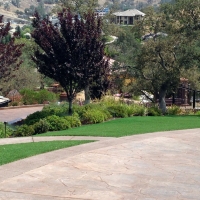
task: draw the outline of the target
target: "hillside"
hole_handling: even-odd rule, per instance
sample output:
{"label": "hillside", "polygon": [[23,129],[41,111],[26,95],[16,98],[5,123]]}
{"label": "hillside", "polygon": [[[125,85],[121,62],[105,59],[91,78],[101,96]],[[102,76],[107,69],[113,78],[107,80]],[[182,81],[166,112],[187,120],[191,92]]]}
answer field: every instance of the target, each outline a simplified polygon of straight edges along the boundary
{"label": "hillside", "polygon": [[[2,5],[0,5],[0,14],[5,16],[5,18],[16,19],[24,21],[22,20],[24,19],[19,19],[16,14],[16,10],[24,12],[25,9],[30,7],[32,5],[37,8],[38,4],[37,0],[21,0],[20,3],[20,7],[18,8],[12,4],[7,2],[10,2],[12,1],[4,0],[0,0],[0,3],[2,3]],[[161,1],[159,0],[150,0],[150,5],[159,5],[157,4]],[[135,1],[137,5],[141,3],[145,3],[144,4],[148,2],[148,0],[138,0],[136,1],[132,0],[134,3]],[[45,4],[45,9],[50,11],[51,9],[54,5]],[[99,5],[102,6],[103,6],[106,1],[107,0],[99,0]],[[9,5],[9,9],[7,10],[4,9],[6,3],[10,4]],[[120,0],[120,2],[127,2],[127,0]],[[111,3],[111,0],[110,1]],[[130,0],[129,1],[130,3]]]}

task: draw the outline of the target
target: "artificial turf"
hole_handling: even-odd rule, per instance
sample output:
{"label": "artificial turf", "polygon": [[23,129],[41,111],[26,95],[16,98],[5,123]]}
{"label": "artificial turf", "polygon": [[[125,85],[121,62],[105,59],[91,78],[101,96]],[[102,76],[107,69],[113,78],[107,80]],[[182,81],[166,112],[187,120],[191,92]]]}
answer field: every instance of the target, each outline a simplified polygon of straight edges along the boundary
{"label": "artificial turf", "polygon": [[69,140],[71,141],[58,141],[38,142],[26,143],[14,144],[0,145],[0,165],[1,165],[15,161],[21,159],[36,155],[60,149],[69,147],[86,143],[90,142],[94,142],[92,141],[87,140],[81,141],[73,141]]}
{"label": "artificial turf", "polygon": [[88,125],[84,125],[80,127],[76,128],[69,129],[61,131],[49,132],[37,135],[40,136],[92,136],[113,137],[118,137],[130,135],[146,133],[164,131],[176,130],[187,129],[200,128],[200,116],[153,116],[155,117],[149,116],[141,117],[137,116],[137,117],[124,118],[111,120],[103,123]]}

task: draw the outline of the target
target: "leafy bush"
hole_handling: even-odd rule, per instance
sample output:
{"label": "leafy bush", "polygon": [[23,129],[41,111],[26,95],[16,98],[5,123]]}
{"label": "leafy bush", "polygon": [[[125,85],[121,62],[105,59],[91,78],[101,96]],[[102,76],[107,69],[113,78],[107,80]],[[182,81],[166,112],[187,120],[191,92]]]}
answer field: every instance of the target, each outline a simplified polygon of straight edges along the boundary
{"label": "leafy bush", "polygon": [[167,114],[170,115],[177,115],[181,113],[181,111],[180,107],[174,105],[174,106],[169,107],[167,110]]}
{"label": "leafy bush", "polygon": [[49,115],[65,116],[68,114],[68,103],[67,102],[65,103],[58,104],[60,105],[53,103],[55,104],[50,104],[45,106],[42,111],[44,111],[48,113],[49,113]]}
{"label": "leafy bush", "polygon": [[45,111],[46,110],[42,111],[44,110],[40,111],[38,111],[27,116],[27,117],[24,121],[25,124],[27,125],[31,125],[35,124],[35,123],[40,121],[40,119],[45,119],[43,118],[50,116],[48,115],[53,115],[51,114],[50,113]]}
{"label": "leafy bush", "polygon": [[49,124],[49,131],[53,131],[64,130],[70,128],[70,124],[66,119],[59,117],[55,115],[51,115],[53,116],[47,116],[49,117],[45,118]]}
{"label": "leafy bush", "polygon": [[121,104],[119,100],[118,102],[113,96],[105,96],[100,100],[100,104],[103,105],[107,106],[120,105]]}
{"label": "leafy bush", "polygon": [[132,114],[131,115],[129,114],[129,116],[143,116],[145,113],[145,107],[140,105],[132,104],[132,106],[131,104],[129,110],[131,111],[128,111]]}
{"label": "leafy bush", "polygon": [[157,107],[155,106],[148,108],[147,113],[148,116],[161,116],[162,114],[161,110]]}
{"label": "leafy bush", "polygon": [[200,111],[198,111],[194,114],[200,116]]}
{"label": "leafy bush", "polygon": [[62,117],[69,122],[71,128],[72,127],[77,127],[81,126],[81,122],[78,116],[74,115],[75,116],[68,116]]}
{"label": "leafy bush", "polygon": [[106,115],[101,111],[96,109],[89,109],[91,110],[86,110],[83,114],[82,118],[81,119],[84,124],[92,124],[104,122],[105,120]]}
{"label": "leafy bush", "polygon": [[49,130],[50,126],[48,122],[46,121],[48,120],[43,119],[39,119],[41,120],[33,125],[34,130],[34,134],[38,134],[47,132]]}
{"label": "leafy bush", "polygon": [[10,137],[13,133],[13,131],[8,125],[7,123],[6,127],[6,136],[5,133],[5,124],[1,122],[0,123],[0,138]]}
{"label": "leafy bush", "polygon": [[122,117],[120,118],[128,117],[129,111],[129,109],[127,105],[126,104],[122,104],[120,105],[116,105],[110,106],[107,108],[110,113],[113,117]]}
{"label": "leafy bush", "polygon": [[36,92],[36,99],[39,104],[42,104],[46,101],[53,102],[57,101],[58,98],[57,97],[55,93],[47,91],[48,90],[38,90],[40,91]]}
{"label": "leafy bush", "polygon": [[25,105],[29,105],[33,104],[38,103],[37,101],[36,92],[32,90],[28,89],[24,89],[20,91],[20,93],[23,97],[22,96],[22,100]]}
{"label": "leafy bush", "polygon": [[30,136],[34,134],[34,130],[33,126],[29,126],[25,124],[26,125],[22,125],[18,127],[17,128],[15,132],[14,131],[14,136],[18,137],[23,136]]}
{"label": "leafy bush", "polygon": [[48,90],[43,90],[35,91],[28,89],[24,89],[19,92],[22,94],[23,97],[22,100],[23,101],[25,105],[29,105],[38,103],[41,104],[45,102],[46,101],[53,102],[57,100],[58,99],[56,95],[52,92],[46,91]]}

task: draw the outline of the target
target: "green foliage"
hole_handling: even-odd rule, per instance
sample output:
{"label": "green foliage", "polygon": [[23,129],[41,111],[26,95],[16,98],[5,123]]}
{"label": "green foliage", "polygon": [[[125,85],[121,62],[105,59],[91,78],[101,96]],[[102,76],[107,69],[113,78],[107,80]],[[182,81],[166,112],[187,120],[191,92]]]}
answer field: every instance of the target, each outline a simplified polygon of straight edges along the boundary
{"label": "green foliage", "polygon": [[129,109],[127,105],[125,104],[119,104],[121,105],[116,105],[110,106],[107,108],[110,113],[113,117],[122,117],[120,118],[128,117],[130,112],[129,113]]}
{"label": "green foliage", "polygon": [[27,117],[24,121],[25,124],[27,125],[31,125],[35,124],[35,123],[40,121],[40,119],[44,119],[45,117],[49,117],[48,116],[53,114],[53,113],[51,114],[45,110],[41,110],[43,111],[38,111],[34,113],[33,113],[28,116]]}
{"label": "green foliage", "polygon": [[30,136],[34,134],[34,130],[33,126],[29,126],[25,124],[24,125],[18,126],[15,132],[14,131],[14,136],[17,137],[26,136]]}
{"label": "green foliage", "polygon": [[149,108],[148,107],[147,114],[149,116],[161,116],[162,114],[162,112],[158,107],[154,106]]}
{"label": "green foliage", "polygon": [[51,115],[53,116],[47,116],[49,117],[45,118],[49,124],[49,130],[52,131],[64,130],[70,128],[71,128],[70,125],[70,124],[66,119],[59,117],[55,115]]}
{"label": "green foliage", "polygon": [[100,110],[94,109],[88,109],[90,110],[86,110],[83,114],[82,119],[81,119],[84,124],[94,124],[104,122],[107,116]]}
{"label": "green foliage", "polygon": [[130,105],[130,108],[131,116],[143,116],[145,113],[145,107],[140,105],[139,105],[134,104]]}
{"label": "green foliage", "polygon": [[5,124],[1,122],[0,123],[0,138],[10,137],[13,133],[12,129],[8,126],[8,123],[6,126],[6,136],[5,133]]}
{"label": "green foliage", "polygon": [[169,107],[167,110],[167,114],[170,115],[177,115],[181,113],[181,111],[180,107],[174,105],[174,106]]}
{"label": "green foliage", "polygon": [[45,102],[46,101],[53,102],[57,100],[57,98],[56,94],[53,93],[46,90],[33,91],[33,90],[28,89],[24,89],[19,92],[22,94],[23,98],[24,99],[22,99],[25,105],[37,104],[37,103],[41,104]]}
{"label": "green foliage", "polygon": [[44,119],[40,119],[40,121],[35,123],[33,126],[34,130],[34,134],[38,134],[47,132],[50,128],[50,126],[48,122],[46,122],[48,121]]}
{"label": "green foliage", "polygon": [[200,111],[197,111],[195,114],[195,115],[200,116]]}
{"label": "green foliage", "polygon": [[48,115],[51,115],[64,116],[68,114],[68,103],[62,103],[58,105],[59,104],[54,103],[52,104],[50,104],[44,107],[43,110],[44,111],[48,113],[50,114]]}
{"label": "green foliage", "polygon": [[81,122],[78,116],[74,115],[72,116],[68,116],[62,117],[69,122],[71,128],[72,127],[77,127],[81,126]]}

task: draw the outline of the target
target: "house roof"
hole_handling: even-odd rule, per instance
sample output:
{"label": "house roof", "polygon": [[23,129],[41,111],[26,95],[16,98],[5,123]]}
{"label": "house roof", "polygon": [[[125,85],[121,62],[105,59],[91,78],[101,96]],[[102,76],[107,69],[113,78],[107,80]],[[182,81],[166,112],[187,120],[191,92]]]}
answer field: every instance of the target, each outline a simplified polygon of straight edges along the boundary
{"label": "house roof", "polygon": [[145,16],[145,13],[142,12],[136,9],[130,9],[122,12],[118,12],[112,13],[116,16],[139,16],[137,15],[141,16]]}

